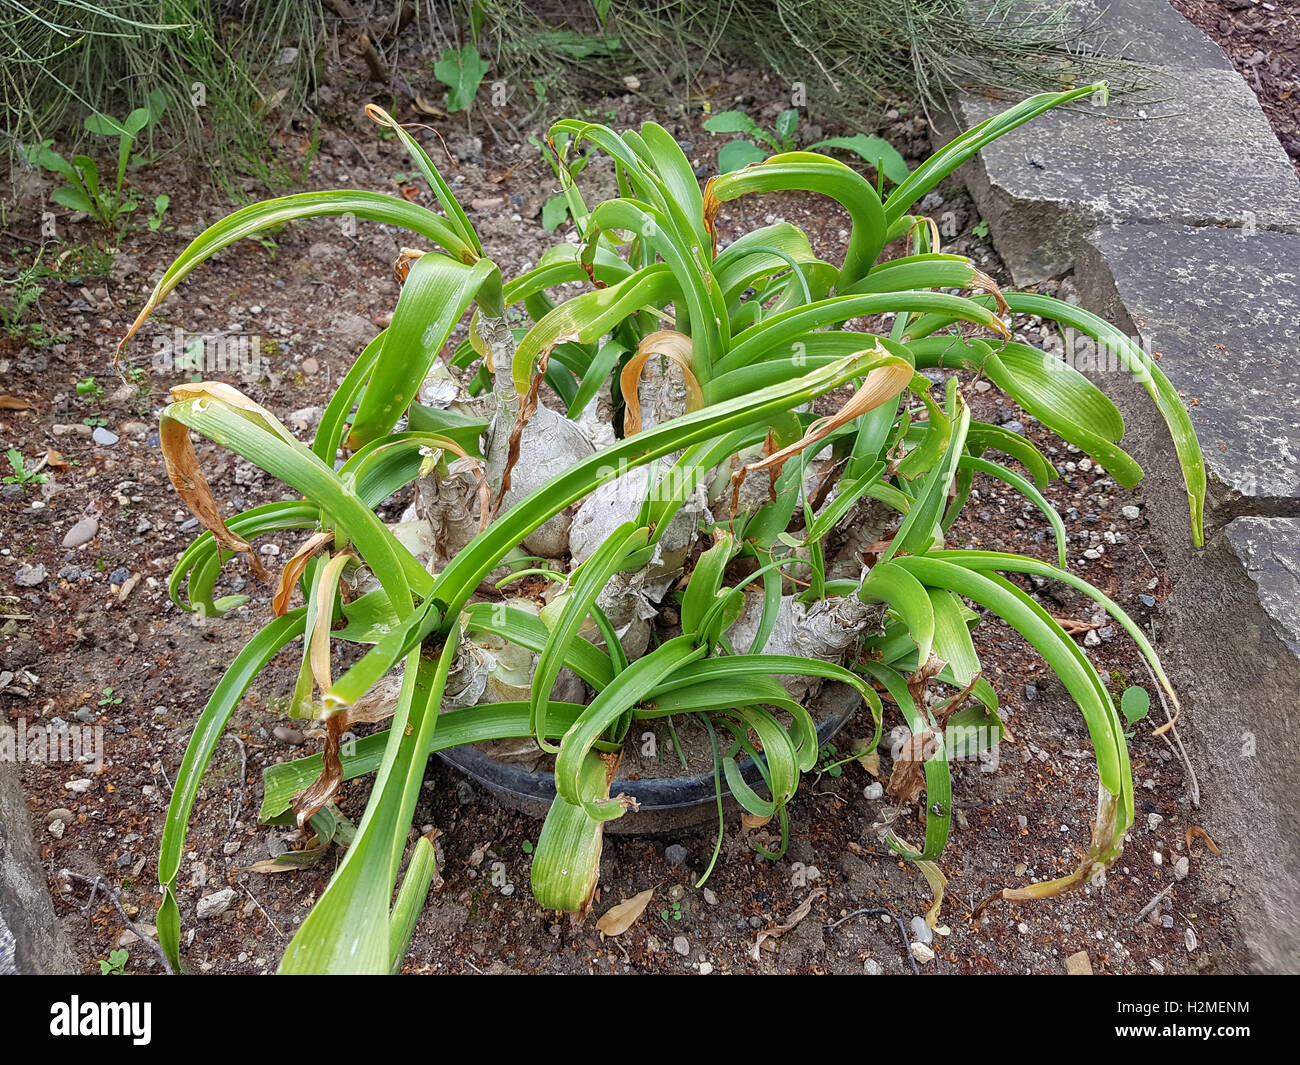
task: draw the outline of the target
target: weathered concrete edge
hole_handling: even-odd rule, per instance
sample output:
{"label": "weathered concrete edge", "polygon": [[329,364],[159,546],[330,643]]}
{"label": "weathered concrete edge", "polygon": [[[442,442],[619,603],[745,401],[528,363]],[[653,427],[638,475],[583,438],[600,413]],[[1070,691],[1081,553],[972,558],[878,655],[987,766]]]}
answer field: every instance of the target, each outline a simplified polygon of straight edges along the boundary
{"label": "weathered concrete edge", "polygon": [[[64,974],[78,972],[78,964],[56,920],[45,871],[35,851],[25,793],[20,782],[17,762],[0,761],[0,974]],[[11,724],[0,709],[0,728]]]}
{"label": "weathered concrete edge", "polygon": [[[1095,226],[1117,223],[1236,228],[1300,234],[1300,196],[1296,195],[1294,173],[1253,93],[1218,46],[1164,0],[1064,0],[1096,46],[1146,67],[1152,84],[1119,97],[1090,117],[1055,109],[992,144],[961,171],[1016,284],[1029,285],[1070,271],[1075,242]],[[938,138],[945,142],[969,126],[1002,111],[1002,105],[978,93],[953,96],[949,114],[934,114]],[[1250,181],[1225,180],[1211,161],[1215,148],[1231,152],[1239,173]],[[1093,186],[1078,179],[1090,174],[1095,167],[1100,178]]]}

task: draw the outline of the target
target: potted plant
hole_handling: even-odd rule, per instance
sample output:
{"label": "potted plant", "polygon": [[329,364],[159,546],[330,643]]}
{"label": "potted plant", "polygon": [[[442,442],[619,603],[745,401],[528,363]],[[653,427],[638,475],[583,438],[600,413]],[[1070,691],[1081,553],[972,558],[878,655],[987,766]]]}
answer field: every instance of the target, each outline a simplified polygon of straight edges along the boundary
{"label": "potted plant", "polygon": [[[323,752],[267,769],[263,817],[289,817],[328,842],[340,822],[331,800],[343,780],[374,773],[369,801],[336,872],[284,955],[281,971],[386,971],[399,967],[434,870],[431,842],[418,839],[393,898],[428,754],[509,739],[554,783],[534,862],[531,886],[542,906],[583,913],[593,898],[604,826],[637,818],[636,781],[619,772],[621,755],[649,723],[694,721],[707,741],[707,775],[753,816],[785,823],[787,805],[845,711],[867,707],[880,741],[883,692],[907,720],[916,756],[899,760],[890,792],[913,801],[925,792],[923,845],[889,839],[904,858],[930,861],[943,851],[950,825],[950,762],[998,739],[997,703],[971,643],[972,602],[1011,623],[1042,655],[1083,712],[1096,750],[1100,795],[1091,849],[1075,874],[1025,891],[1045,896],[1082,883],[1119,854],[1134,808],[1123,726],[1102,680],[1061,626],[1003,573],[1058,579],[1092,596],[1133,636],[1176,707],[1153,648],[1117,605],[1065,568],[1064,527],[1040,491],[1056,471],[1025,437],[973,421],[954,369],[979,370],[1031,414],[1131,487],[1142,472],[1119,445],[1123,421],[1104,395],[1071,367],[1010,337],[1013,314],[1041,314],[1107,343],[1149,390],[1171,430],[1190,494],[1193,536],[1199,544],[1204,468],[1184,407],[1151,358],[1098,317],[1045,296],[1004,294],[966,258],[941,253],[932,222],[911,213],[916,202],[985,144],[1048,109],[1104,89],[1101,85],[1033,97],[951,142],[890,192],[827,155],[790,151],[699,185],[681,148],[655,123],[621,134],[600,125],[567,120],[551,129],[560,174],[568,153],[589,142],[615,159],[621,196],[589,208],[571,182],[564,188],[581,242],[561,245],[520,277],[504,280],[431,160],[401,125],[375,107],[369,113],[403,141],[443,211],[370,192],[298,193],[239,210],[198,237],[164,275],[126,339],[193,268],[242,237],[297,218],[347,214],[403,226],[438,250],[404,251],[396,270],[404,285],[390,324],[365,348],[334,392],[309,447],[251,398],[218,381],[177,386],[162,418],[160,440],[173,486],[207,529],[179,559],[169,589],[179,606],[217,616],[244,597],[214,597],[221,568],[240,555],[259,571],[251,540],[270,531],[302,530],[306,540],[280,573],[271,619],[235,659],[203,711],[177,777],[160,853],[159,939],[175,963],[180,942],[176,884],[187,819],[207,762],[234,706],[275,653],[301,637],[302,664],[289,713],[322,722]],[[944,546],[978,472],[998,478],[1042,508],[1056,528],[1060,564]],[[790,223],[763,226],[720,248],[714,221],[725,202],[782,189],[830,195],[853,221],[843,258],[826,262]],[[224,520],[197,464],[191,431],[237,452],[301,494]],[[474,376],[461,395],[438,357],[457,323],[472,309],[469,336],[450,361]],[[375,508],[417,482],[416,524],[385,525]],[[332,676],[331,644],[367,647],[340,676]],[[880,335],[843,328],[864,316],[890,316]],[[387,717],[389,726],[352,743],[348,726]],[[549,293],[572,281],[585,290],[555,305]],[[810,404],[834,393],[832,412],[818,417]],[[987,457],[995,452],[1019,462],[1027,476]],[[883,249],[903,243],[905,255],[882,261]]]}

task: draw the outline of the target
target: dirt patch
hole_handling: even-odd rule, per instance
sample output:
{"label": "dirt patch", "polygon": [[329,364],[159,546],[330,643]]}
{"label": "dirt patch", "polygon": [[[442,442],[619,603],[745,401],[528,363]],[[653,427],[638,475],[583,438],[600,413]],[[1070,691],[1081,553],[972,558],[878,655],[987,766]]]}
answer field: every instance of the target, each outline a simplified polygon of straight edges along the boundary
{"label": "dirt patch", "polygon": [[[267,617],[271,589],[250,579],[242,563],[228,566],[218,593],[251,597],[223,619],[198,622],[169,603],[166,576],[196,530],[169,487],[157,448],[157,416],[183,371],[152,366],[149,354],[174,331],[259,341],[257,376],[224,375],[305,435],[352,356],[385,322],[399,291],[390,267],[405,237],[382,226],[311,222],[227,250],[187,279],[134,347],[144,373],[123,381],[109,374],[110,353],[160,273],[193,235],[225,213],[165,164],[135,176],[148,195],[170,191],[169,231],[132,234],[107,276],[49,279],[38,311],[48,330],[68,337],[43,347],[0,335],[2,391],[30,402],[30,410],[0,410],[0,439],[34,461],[53,447],[70,463],[45,484],[0,493],[0,668],[8,678],[0,695],[10,719],[104,728],[104,766],[27,763],[22,775],[59,920],[86,971],[124,942],[131,972],[157,971],[155,958],[126,932],[115,907],[59,874],[65,868],[119,885],[128,914],[147,927],[159,902],[154,873],[165,808],[195,717],[243,641]],[[634,928],[611,942],[538,909],[527,884],[538,822],[505,809],[434,759],[417,807],[416,828],[438,827],[441,885],[420,919],[406,968],[412,972],[764,971],[817,972],[908,971],[897,928],[871,916],[826,928],[858,907],[887,907],[907,924],[930,905],[924,878],[881,843],[882,825],[919,839],[922,811],[889,807],[862,766],[807,778],[791,810],[792,847],[782,862],[760,860],[751,843],[776,843],[771,826],[748,835],[729,820],[711,879],[695,886],[713,856],[716,833],[706,828],[671,841],[624,837],[606,841],[598,909],[655,885],[655,900]],[[976,901],[1003,886],[1062,876],[1086,850],[1097,779],[1082,718],[1025,645],[1002,624],[982,624],[977,641],[1011,728],[996,773],[965,764],[954,773],[955,836],[940,864],[950,881],[932,972],[1060,972],[1065,957],[1086,950],[1097,972],[1195,971],[1236,965],[1226,883],[1198,843],[1187,875],[1149,921],[1136,915],[1170,880],[1197,814],[1187,803],[1181,769],[1162,743],[1141,728],[1131,742],[1140,805],[1128,849],[1104,885],[1070,898],[1029,906],[996,905],[979,921],[968,920]],[[282,830],[256,825],[263,767],[310,750],[273,708],[292,685],[299,654],[281,653],[232,717],[195,804],[179,881],[185,960],[195,972],[261,972],[273,967],[335,866],[332,855],[315,868],[270,877],[247,867],[292,845]],[[1072,563],[1155,632],[1172,582],[1142,520],[1124,519],[1120,507],[1141,502],[1063,448],[994,389],[968,378],[975,418],[1022,427],[1064,470],[1047,494],[1068,522]],[[448,178],[505,274],[517,274],[556,240],[536,220],[554,179],[521,135],[486,123],[435,122],[455,163]],[[375,139],[354,98],[324,130],[310,186],[387,189],[410,167],[399,145]],[[955,542],[1054,558],[1046,521],[981,476]],[[844,217],[823,199],[779,195],[745,205],[737,224],[787,219],[807,229],[817,249],[837,248],[848,235]],[[228,513],[288,496],[279,484],[232,456],[200,443],[203,467]],[[946,247],[1003,276],[962,189],[952,184],[926,200],[930,214],[949,212],[957,235]],[[1114,685],[1144,677],[1131,644],[1101,627],[1089,654]],[[775,950],[750,960],[757,929],[784,918],[818,887],[827,893]],[[705,174],[720,143],[690,115],[666,123]],[[656,117],[640,100],[594,101],[592,112],[622,128]],[[1026,582],[1055,615],[1093,621],[1090,600]],[[914,163],[926,147],[924,121],[902,116],[887,133]],[[222,915],[196,918],[198,898],[232,885],[236,900]],[[343,786],[339,807],[359,818],[370,786],[363,779]],[[269,563],[297,546],[288,533],[258,540]],[[60,223],[63,240],[78,245],[95,237],[90,222]],[[96,531],[81,546],[62,546],[71,526],[92,517]],[[17,251],[30,256],[39,223],[24,215]],[[855,719],[835,747],[871,734],[868,720]],[[399,497],[382,513],[395,521],[408,500]],[[75,387],[90,375],[103,394]]]}
{"label": "dirt patch", "polygon": [[1295,0],[1275,0],[1265,3],[1254,0],[1169,0],[1174,7],[1220,46],[1255,93],[1279,140],[1300,175],[1300,48],[1300,3]]}

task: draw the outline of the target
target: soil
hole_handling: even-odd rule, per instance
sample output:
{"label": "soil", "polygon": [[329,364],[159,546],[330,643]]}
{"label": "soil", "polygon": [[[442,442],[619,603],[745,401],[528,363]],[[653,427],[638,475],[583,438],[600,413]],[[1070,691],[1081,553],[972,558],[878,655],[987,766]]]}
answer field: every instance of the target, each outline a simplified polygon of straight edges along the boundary
{"label": "soil", "polygon": [[1300,51],[1300,0],[1169,0],[1175,8],[1221,47],[1255,93],[1279,140],[1300,174]]}
{"label": "soil", "polygon": [[[45,468],[51,480],[0,494],[0,706],[11,721],[95,723],[105,727],[105,765],[23,764],[31,817],[60,922],[88,973],[119,943],[129,948],[128,972],[158,972],[157,959],[126,930],[115,908],[61,870],[104,878],[147,933],[159,902],[154,873],[164,812],[193,723],[224,669],[268,613],[270,589],[249,579],[242,563],[228,565],[221,591],[251,596],[222,619],[197,620],[169,603],[167,573],[197,531],[168,485],[157,446],[157,416],[184,371],[150,367],[153,340],[173,330],[261,337],[261,371],[249,380],[222,374],[305,434],[352,356],[385,322],[399,291],[391,270],[404,237],[372,223],[307,222],[227,250],[187,278],[130,352],[144,374],[123,381],[110,371],[111,352],[160,274],[192,236],[230,210],[186,177],[180,160],[166,159],[128,178],[148,197],[167,190],[172,200],[162,231],[130,230],[107,275],[48,279],[37,312],[46,329],[68,337],[45,347],[0,335],[0,391],[30,403],[29,409],[0,409],[0,440],[34,462],[56,448],[70,465]],[[540,910],[529,894],[529,866],[540,823],[509,810],[433,759],[418,804],[415,826],[438,831],[440,883],[419,920],[406,972],[831,972],[910,972],[906,947],[889,917],[865,916],[827,926],[861,908],[887,909],[907,924],[931,904],[925,878],[883,845],[882,826],[919,839],[922,812],[873,797],[876,780],[858,763],[806,778],[790,810],[791,846],[783,861],[761,860],[752,844],[777,842],[772,826],[747,833],[731,818],[711,878],[696,886],[714,851],[716,828],[669,838],[607,837],[597,911],[653,887],[652,905],[623,936],[602,942],[591,919],[580,925]],[[1062,972],[1066,957],[1086,951],[1096,973],[1196,972],[1238,966],[1227,884],[1203,844],[1184,841],[1197,819],[1180,765],[1144,722],[1130,740],[1139,804],[1127,851],[1104,882],[1072,896],[1035,904],[997,903],[973,921],[975,903],[1007,884],[1023,885],[1071,872],[1087,847],[1097,779],[1082,717],[1030,648],[991,617],[975,637],[1009,729],[995,773],[966,762],[954,770],[955,835],[939,864],[949,880],[934,961],[922,972]],[[247,868],[295,843],[283,829],[257,825],[263,767],[311,751],[319,741],[284,729],[274,705],[292,687],[299,651],[280,654],[234,713],[194,804],[179,885],[185,965],[195,972],[267,972],[275,964],[337,862],[271,876]],[[1144,520],[1123,519],[1120,507],[1142,502],[1060,445],[984,381],[965,381],[977,420],[1021,423],[1063,470],[1046,494],[1067,519],[1071,563],[1159,636],[1161,606],[1174,584]],[[537,218],[554,180],[525,138],[543,127],[520,116],[475,114],[471,121],[424,119],[447,143],[452,185],[505,274],[514,276],[555,240]],[[410,167],[398,144],[374,138],[358,84],[331,74],[337,110],[327,115],[308,186],[387,189]],[[1054,558],[1047,522],[981,476],[953,542]],[[202,442],[199,456],[226,514],[290,496],[255,468]],[[847,237],[844,218],[823,200],[779,195],[728,213],[734,224],[785,218],[809,230],[816,245],[832,249]],[[925,205],[956,227],[946,246],[1005,278],[962,188],[950,183]],[[6,263],[29,261],[40,238],[37,201],[50,187],[30,181],[12,194],[27,198],[5,235]],[[1104,629],[1088,653],[1117,689],[1145,677],[1132,644]],[[724,89],[767,118],[783,107],[779,86],[740,70]],[[721,144],[691,113],[666,121],[705,174]],[[635,97],[593,101],[592,114],[622,128],[662,116]],[[902,115],[884,132],[913,163],[928,149],[925,121]],[[1094,622],[1090,600],[1026,583],[1056,615]],[[94,225],[56,210],[60,241],[45,256],[98,239]],[[813,899],[805,918],[754,960],[756,933]],[[196,900],[230,884],[238,898],[223,915],[199,920]],[[1136,919],[1187,856],[1191,869],[1149,919]],[[365,779],[343,786],[339,808],[355,821],[365,806]],[[71,525],[94,514],[98,533],[79,548],[61,546]],[[834,743],[842,757],[871,727],[863,714]],[[295,548],[293,536],[259,539],[266,562]],[[103,396],[79,396],[75,385],[92,375]],[[400,496],[382,512],[394,521],[410,498]],[[19,586],[30,567],[45,567],[43,580]],[[96,427],[118,436],[112,444],[95,441]]]}

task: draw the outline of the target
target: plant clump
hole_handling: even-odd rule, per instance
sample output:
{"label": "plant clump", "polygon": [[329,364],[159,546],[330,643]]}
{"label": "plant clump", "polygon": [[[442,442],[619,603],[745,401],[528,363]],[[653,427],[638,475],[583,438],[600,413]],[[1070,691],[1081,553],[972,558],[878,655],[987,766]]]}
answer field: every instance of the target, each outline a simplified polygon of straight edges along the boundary
{"label": "plant clump", "polygon": [[[581,238],[506,280],[418,141],[379,108],[369,113],[404,143],[442,210],[360,190],[305,193],[248,206],[201,234],[162,277],[131,333],[191,270],[236,239],[295,219],[345,213],[406,228],[429,245],[398,262],[403,287],[391,320],[342,378],[309,445],[249,396],[216,381],[175,387],[160,433],[173,485],[207,529],[178,561],[169,589],[178,605],[217,617],[247,597],[215,595],[222,570],[265,533],[298,529],[304,543],[280,574],[272,617],[235,659],[202,713],[176,782],[160,855],[160,939],[173,960],[179,951],[177,884],[186,822],[205,767],[231,711],[272,656],[300,639],[302,660],[289,713],[323,729],[322,752],[266,770],[262,819],[297,824],[314,855],[338,838],[347,851],[283,958],[281,971],[388,971],[399,965],[434,869],[424,840],[396,885],[429,753],[476,742],[552,765],[556,794],[532,860],[533,895],[546,908],[585,913],[596,889],[604,825],[638,811],[619,768],[622,746],[638,723],[697,719],[713,740],[715,775],[753,821],[773,821],[785,846],[788,806],[819,756],[816,692],[830,682],[850,691],[880,740],[886,700],[904,718],[916,756],[898,761],[889,794],[918,810],[919,847],[891,832],[888,843],[905,859],[930,863],[942,856],[952,824],[952,760],[977,757],[1001,737],[998,702],[970,638],[981,609],[1002,618],[1037,650],[1080,708],[1095,747],[1099,798],[1091,848],[1073,874],[1025,890],[1043,896],[1083,883],[1118,856],[1135,811],[1123,719],[1084,651],[1008,574],[1059,580],[1092,596],[1137,642],[1169,700],[1177,702],[1147,639],[1115,603],[1067,570],[1062,526],[1041,492],[1057,471],[1025,437],[973,419],[957,370],[977,371],[1128,487],[1142,472],[1120,445],[1124,426],[1114,405],[1076,370],[1011,336],[1015,314],[1055,319],[1112,346],[1153,397],[1173,435],[1199,544],[1205,472],[1185,408],[1150,357],[1098,317],[1045,296],[1004,294],[968,259],[944,253],[913,205],[985,144],[1048,109],[1100,91],[1093,86],[1033,97],[955,140],[891,189],[826,154],[786,151],[699,185],[683,150],[654,122],[621,134],[596,123],[560,121],[550,135],[560,154],[590,143],[616,161],[620,195],[590,207],[573,184],[562,189]],[[1059,564],[947,544],[978,473],[998,478],[1048,513],[1058,531]],[[824,260],[789,222],[763,225],[722,246],[716,222],[731,200],[791,189],[832,197],[853,222],[842,257]],[[195,457],[190,433],[204,435],[282,480],[298,497],[223,518]],[[352,825],[334,803],[343,780],[374,776],[364,816]],[[408,521],[389,527],[376,509],[411,483],[419,486]],[[467,311],[470,333],[443,364],[442,350]],[[557,303],[551,294],[574,281],[583,291]],[[349,740],[355,726],[387,721],[388,726]],[[336,676],[337,648],[359,647]],[[848,328],[860,320],[886,323],[873,333]]]}

